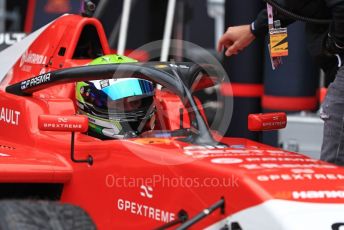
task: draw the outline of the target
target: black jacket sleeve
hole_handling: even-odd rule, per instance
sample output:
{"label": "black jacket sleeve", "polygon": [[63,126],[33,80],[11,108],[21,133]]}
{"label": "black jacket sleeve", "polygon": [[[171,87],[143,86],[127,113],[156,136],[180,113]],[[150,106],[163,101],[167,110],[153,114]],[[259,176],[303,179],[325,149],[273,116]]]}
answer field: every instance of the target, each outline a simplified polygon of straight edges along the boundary
{"label": "black jacket sleeve", "polygon": [[[321,18],[326,17],[331,17],[332,21],[329,33],[339,47],[344,47],[344,0],[290,0],[286,1],[288,9],[294,12],[303,16],[310,17],[317,17]],[[263,9],[258,15],[255,21],[252,23],[251,28],[254,35],[258,36],[266,34],[268,31],[268,26],[267,11]],[[293,22],[294,20],[283,15],[279,13],[274,10],[274,20],[281,20],[283,26],[287,26]],[[276,0],[277,2],[280,0]]]}
{"label": "black jacket sleeve", "polygon": [[256,19],[251,25],[251,30],[253,34],[257,37],[260,36],[264,36],[268,31],[268,23],[267,14],[267,10],[265,9],[266,10],[262,10],[258,15]]}
{"label": "black jacket sleeve", "polygon": [[[256,19],[251,25],[251,30],[253,34],[257,37],[258,36],[263,36],[267,34],[268,32],[268,22],[267,11],[268,10],[264,9],[258,15]],[[285,27],[294,22],[294,20],[286,17],[284,15],[278,14],[278,12],[274,10],[274,20],[280,20],[281,22],[281,26],[284,27]]]}
{"label": "black jacket sleeve", "polygon": [[330,28],[330,32],[329,30],[331,36],[339,47],[342,47],[344,50],[344,0],[324,0],[327,6],[330,10],[332,14],[333,21]]}

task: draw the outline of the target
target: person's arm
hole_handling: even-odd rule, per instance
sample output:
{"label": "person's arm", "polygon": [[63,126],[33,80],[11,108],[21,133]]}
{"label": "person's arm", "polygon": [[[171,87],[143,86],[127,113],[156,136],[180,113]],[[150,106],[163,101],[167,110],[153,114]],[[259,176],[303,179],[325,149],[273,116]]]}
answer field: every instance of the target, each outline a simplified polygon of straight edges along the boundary
{"label": "person's arm", "polygon": [[[260,12],[257,17],[255,21],[249,25],[246,25],[229,27],[218,43],[218,51],[221,52],[223,48],[226,49],[225,55],[228,56],[235,55],[248,46],[254,41],[256,37],[265,36],[268,32],[268,25],[267,10],[265,9]],[[293,20],[289,19],[281,15],[277,15],[275,12],[274,18],[280,20],[283,27],[285,27],[295,21]]]}
{"label": "person's arm", "polygon": [[[255,21],[251,23],[251,28],[252,32],[256,37],[261,36],[265,36],[268,32],[268,22],[267,11],[268,10],[264,9],[258,15]],[[291,19],[284,16],[285,15],[280,14],[274,10],[274,20],[279,20],[281,21],[281,25],[282,27],[286,27],[295,21]]]}

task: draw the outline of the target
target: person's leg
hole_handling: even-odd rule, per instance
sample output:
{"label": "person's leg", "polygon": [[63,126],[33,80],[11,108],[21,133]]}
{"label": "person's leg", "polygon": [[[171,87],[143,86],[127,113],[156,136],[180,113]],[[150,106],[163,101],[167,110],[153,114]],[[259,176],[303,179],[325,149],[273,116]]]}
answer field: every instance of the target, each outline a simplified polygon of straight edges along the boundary
{"label": "person's leg", "polygon": [[344,166],[344,66],[342,66],[337,73],[335,80],[330,84],[323,106],[322,105],[323,110],[320,117],[324,120],[324,134],[322,147],[321,154],[321,160],[322,160],[339,165]]}

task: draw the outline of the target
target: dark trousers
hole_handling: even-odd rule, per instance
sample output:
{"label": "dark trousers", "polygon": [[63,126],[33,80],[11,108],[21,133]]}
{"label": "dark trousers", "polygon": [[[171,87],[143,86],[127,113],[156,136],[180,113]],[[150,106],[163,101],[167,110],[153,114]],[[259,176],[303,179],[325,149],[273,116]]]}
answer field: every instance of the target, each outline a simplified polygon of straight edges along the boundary
{"label": "dark trousers", "polygon": [[324,121],[324,134],[322,147],[321,154],[321,160],[322,160],[342,166],[344,166],[344,65],[338,71],[336,75],[335,80],[330,84],[324,103],[323,102],[321,117]]}

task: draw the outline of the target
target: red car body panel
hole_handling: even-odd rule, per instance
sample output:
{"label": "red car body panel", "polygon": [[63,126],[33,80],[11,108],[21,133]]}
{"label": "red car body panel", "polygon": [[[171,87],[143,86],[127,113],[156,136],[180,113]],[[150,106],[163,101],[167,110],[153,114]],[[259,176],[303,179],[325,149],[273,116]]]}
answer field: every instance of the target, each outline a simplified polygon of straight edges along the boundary
{"label": "red car body panel", "polygon": [[2,149],[5,149],[6,154],[2,153],[0,177],[0,183],[25,183],[29,182],[42,183],[67,183],[72,177],[73,169],[69,163],[64,158],[57,154],[48,154],[45,152],[41,152],[34,148],[23,145],[22,146],[18,145],[14,147],[12,143],[7,143],[2,141]]}

